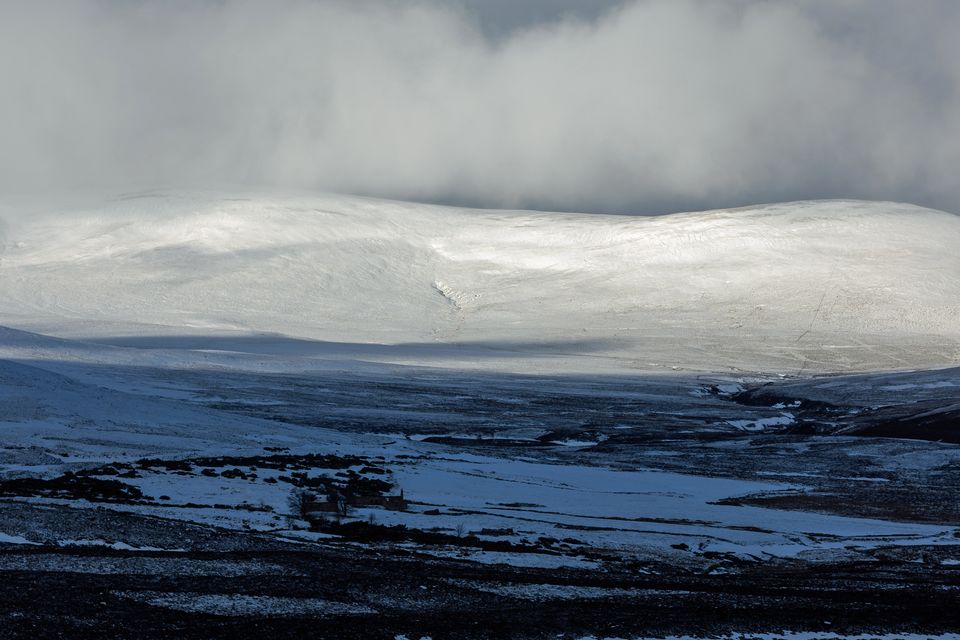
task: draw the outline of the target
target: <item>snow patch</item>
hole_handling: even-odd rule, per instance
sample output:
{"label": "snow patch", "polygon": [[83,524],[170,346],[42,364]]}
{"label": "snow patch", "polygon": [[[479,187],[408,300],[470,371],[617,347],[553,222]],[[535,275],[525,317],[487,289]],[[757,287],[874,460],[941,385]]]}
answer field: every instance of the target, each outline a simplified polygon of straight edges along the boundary
{"label": "snow patch", "polygon": [[778,416],[771,417],[754,420],[728,420],[726,423],[738,429],[745,431],[761,431],[767,428],[777,426],[785,426],[795,423],[795,415],[786,412]]}
{"label": "snow patch", "polygon": [[312,598],[300,598],[244,595],[240,594],[216,594],[181,592],[141,591],[118,591],[112,593],[119,597],[159,607],[180,611],[230,617],[265,616],[297,616],[308,615],[315,616],[361,614],[377,613],[374,609],[361,605],[338,602]]}

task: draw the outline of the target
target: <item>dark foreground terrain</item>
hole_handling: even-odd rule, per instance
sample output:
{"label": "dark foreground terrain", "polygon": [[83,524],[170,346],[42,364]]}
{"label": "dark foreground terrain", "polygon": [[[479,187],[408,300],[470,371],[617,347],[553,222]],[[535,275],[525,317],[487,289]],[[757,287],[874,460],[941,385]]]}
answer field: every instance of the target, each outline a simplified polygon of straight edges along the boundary
{"label": "dark foreground terrain", "polygon": [[909,632],[935,634],[960,629],[960,570],[891,557],[856,563],[809,563],[793,561],[727,567],[723,573],[690,572],[664,565],[609,565],[606,570],[524,569],[425,558],[404,549],[364,549],[337,546],[295,550],[251,540],[247,551],[160,553],[95,550],[4,549],[0,554],[0,636],[7,638],[253,638],[276,637],[349,638],[526,638],[631,637],[802,629],[838,633]]}

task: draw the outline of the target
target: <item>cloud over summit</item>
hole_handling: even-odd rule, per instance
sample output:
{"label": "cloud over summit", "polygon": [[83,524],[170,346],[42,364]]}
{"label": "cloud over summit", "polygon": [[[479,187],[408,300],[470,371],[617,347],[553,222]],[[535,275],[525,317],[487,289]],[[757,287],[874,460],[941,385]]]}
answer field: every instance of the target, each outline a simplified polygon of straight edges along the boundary
{"label": "cloud over summit", "polygon": [[612,4],[602,15],[556,17],[492,35],[481,27],[472,3],[365,1],[122,2],[101,0],[35,2],[0,0],[0,189],[28,191],[78,187],[117,189],[153,185],[211,186],[229,184],[337,190],[395,197],[493,206],[649,213],[805,198],[846,197],[902,200],[960,212],[960,9],[950,0],[813,2],[654,0]]}

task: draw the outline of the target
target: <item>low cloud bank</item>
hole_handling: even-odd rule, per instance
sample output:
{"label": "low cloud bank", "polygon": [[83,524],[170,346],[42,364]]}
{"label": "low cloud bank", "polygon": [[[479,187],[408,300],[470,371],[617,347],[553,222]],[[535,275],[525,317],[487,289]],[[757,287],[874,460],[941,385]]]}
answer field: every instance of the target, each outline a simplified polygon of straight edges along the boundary
{"label": "low cloud bank", "polygon": [[120,2],[116,0],[0,1],[0,187],[9,192],[87,188],[236,185],[320,189],[481,206],[654,213],[806,198],[846,197],[901,200],[960,212],[960,4],[952,1],[700,2],[673,0],[625,2],[596,17],[549,20],[495,35],[482,28],[469,6],[441,2],[333,1]]}

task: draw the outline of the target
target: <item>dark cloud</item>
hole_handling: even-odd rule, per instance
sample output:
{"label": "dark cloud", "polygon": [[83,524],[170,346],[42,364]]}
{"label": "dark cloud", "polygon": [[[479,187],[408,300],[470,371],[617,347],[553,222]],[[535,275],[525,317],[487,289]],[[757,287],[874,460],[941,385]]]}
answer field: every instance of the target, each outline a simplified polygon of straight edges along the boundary
{"label": "dark cloud", "polygon": [[466,13],[468,18],[475,20],[483,32],[493,38],[509,37],[521,31],[565,21],[596,21],[610,11],[626,5],[630,0],[459,0],[459,7]]}
{"label": "dark cloud", "polygon": [[156,185],[210,186],[243,185],[339,190],[394,197],[492,206],[649,213],[805,198],[845,197],[899,200],[960,211],[960,10],[953,0],[799,2],[662,0],[614,2],[337,0],[120,2],[115,0],[0,1],[0,187],[9,192],[78,188],[119,189]]}

